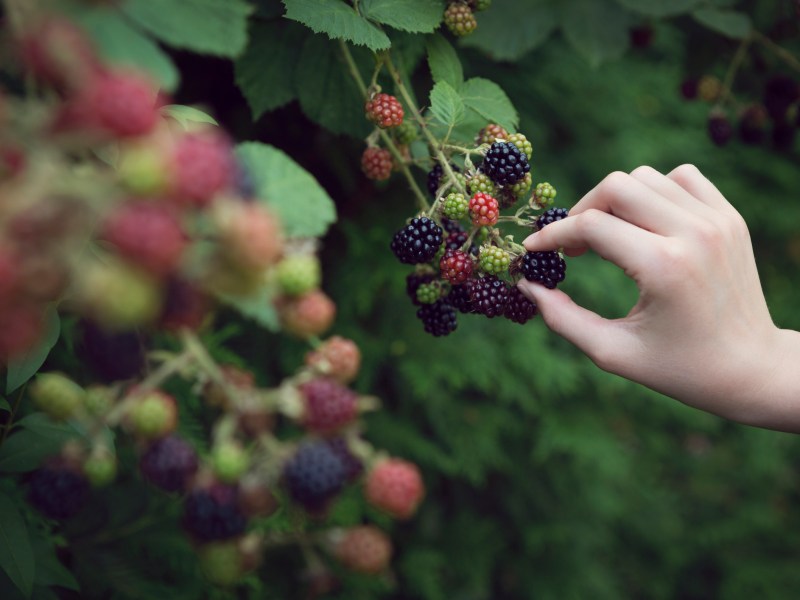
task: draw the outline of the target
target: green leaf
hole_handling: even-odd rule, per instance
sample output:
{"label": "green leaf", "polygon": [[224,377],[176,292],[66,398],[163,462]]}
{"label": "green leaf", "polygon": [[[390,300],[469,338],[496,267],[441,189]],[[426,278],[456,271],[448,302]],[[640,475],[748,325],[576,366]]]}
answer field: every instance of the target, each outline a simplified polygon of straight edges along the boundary
{"label": "green leaf", "polygon": [[331,39],[340,39],[348,41],[356,45],[363,45],[374,51],[390,48],[390,41],[387,35],[374,25],[362,17],[348,4],[340,0],[283,0],[286,7],[286,18],[302,23],[317,33],[324,33]]}
{"label": "green leaf", "polygon": [[246,50],[235,63],[236,82],[248,102],[254,119],[291,101],[296,95],[293,77],[299,58],[298,48],[302,47],[304,41],[308,34],[308,30],[291,22],[281,21],[279,22],[255,22],[250,26],[249,42]]}
{"label": "green leaf", "polygon": [[661,17],[672,16],[687,13],[703,1],[701,0],[615,0],[622,6],[636,12],[653,17]]}
{"label": "green leaf", "polygon": [[41,539],[34,539],[33,543],[33,547],[36,559],[35,577],[34,581],[37,586],[57,586],[76,591],[80,591],[80,585],[73,574],[58,558],[52,544]]}
{"label": "green leaf", "polygon": [[235,309],[244,316],[252,319],[265,328],[270,331],[276,332],[280,330],[280,324],[278,315],[272,303],[272,294],[268,286],[263,286],[258,292],[247,296],[234,296],[221,294],[218,296],[222,302]]}
{"label": "green leaf", "polygon": [[35,567],[34,556],[23,517],[15,504],[8,496],[0,494],[0,566],[19,589],[25,597],[30,597],[32,592],[35,573]]}
{"label": "green leaf", "polygon": [[363,0],[360,4],[360,10],[363,16],[374,21],[405,31],[417,33],[429,33],[434,31],[441,22],[444,10],[444,2],[440,0]]}
{"label": "green leaf", "polygon": [[258,195],[280,218],[287,235],[291,237],[318,237],[324,234],[327,229],[336,219],[336,209],[332,200],[315,178],[282,151],[271,146],[255,142],[248,142],[238,145],[236,154],[245,163],[252,174]]}
{"label": "green leaf", "polygon": [[3,397],[0,397],[0,410],[8,412],[11,412],[11,406],[7,399]]}
{"label": "green leaf", "polygon": [[197,123],[210,124],[216,126],[220,124],[211,116],[204,112],[194,107],[182,105],[168,105],[161,108],[162,114],[174,119],[185,129],[190,129],[193,123]]}
{"label": "green leaf", "polygon": [[696,10],[692,14],[693,18],[710,29],[734,39],[742,39],[748,36],[752,29],[752,23],[749,16],[744,13],[736,11],[712,8]]}
{"label": "green leaf", "polygon": [[463,69],[459,58],[453,46],[440,34],[435,34],[428,37],[426,46],[428,63],[435,83],[441,82],[445,82],[458,89],[464,81]]}
{"label": "green leaf", "polygon": [[459,91],[465,106],[473,111],[489,122],[497,123],[507,129],[516,130],[519,123],[519,117],[517,112],[507,95],[498,85],[489,80],[481,78],[473,78],[466,81]]}
{"label": "green leaf", "polygon": [[[465,37],[460,41],[460,45],[478,48],[495,60],[506,61],[516,61],[545,42],[550,36],[558,24],[557,8],[554,0],[516,0],[512,2],[494,2],[490,10],[478,14],[478,27],[473,34]],[[520,14],[524,14],[526,18],[520,18]]]}
{"label": "green leaf", "polygon": [[152,39],[143,34],[124,20],[116,9],[96,9],[78,12],[75,16],[84,27],[95,42],[104,58],[113,64],[141,69],[148,73],[167,91],[172,92],[177,88],[179,81],[179,73],[172,61],[158,46]]}
{"label": "green leaf", "polygon": [[44,334],[38,344],[24,354],[9,361],[7,372],[6,389],[6,394],[10,394],[33,376],[43,364],[51,350],[57,341],[60,334],[60,321],[58,313],[53,305],[47,309],[45,316]]}
{"label": "green leaf", "polygon": [[463,118],[465,109],[464,102],[457,91],[447,82],[442,81],[435,84],[430,94],[431,112],[435,118],[445,125],[450,126],[454,126]]}
{"label": "green leaf", "polygon": [[20,473],[30,471],[39,467],[44,459],[59,452],[64,442],[72,436],[72,432],[66,429],[52,435],[46,435],[23,429],[9,436],[0,448],[0,471],[11,473]]}
{"label": "green leaf", "polygon": [[621,57],[627,48],[629,37],[628,30],[631,23],[630,15],[623,9],[609,0],[564,0],[562,7],[562,28],[569,43],[593,66],[597,66],[603,62]]}
{"label": "green leaf", "polygon": [[247,17],[251,10],[250,6],[242,0],[160,0],[156,2],[149,0],[127,0],[121,7],[122,11],[135,22],[165,43],[176,48],[183,48],[197,52],[229,57],[236,57],[244,50],[247,40]]}

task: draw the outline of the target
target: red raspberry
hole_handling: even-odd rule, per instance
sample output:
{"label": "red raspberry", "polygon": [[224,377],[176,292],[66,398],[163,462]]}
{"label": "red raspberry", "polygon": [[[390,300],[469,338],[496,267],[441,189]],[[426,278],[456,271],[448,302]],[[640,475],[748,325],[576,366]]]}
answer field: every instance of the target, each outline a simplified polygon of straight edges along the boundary
{"label": "red raspberry", "polygon": [[480,226],[493,225],[497,222],[499,214],[499,205],[497,200],[489,194],[482,192],[477,192],[470,200],[469,205],[469,209],[472,222],[475,226]]}
{"label": "red raspberry", "polygon": [[464,282],[471,277],[473,270],[473,260],[468,254],[460,250],[454,250],[448,249],[440,261],[439,266],[441,271],[442,277],[452,284],[459,284]]}
{"label": "red raspberry", "polygon": [[159,115],[157,90],[150,81],[138,73],[119,71],[108,71],[94,76],[67,107],[62,119],[65,124],[93,128],[117,137],[139,136],[149,133],[156,125]]}
{"label": "red raspberry", "polygon": [[363,171],[368,178],[373,180],[380,181],[387,180],[391,175],[393,164],[392,157],[389,151],[383,148],[369,147],[363,153],[361,162]]}
{"label": "red raspberry", "polygon": [[374,506],[383,510],[398,519],[408,519],[414,514],[425,493],[424,485],[418,468],[410,462],[400,459],[387,459],[377,464],[368,475],[365,485],[365,496],[368,502]]}
{"label": "red raspberry", "polygon": [[149,202],[138,202],[124,205],[116,210],[107,220],[105,224],[103,237],[115,246],[120,255],[144,268],[155,276],[164,277],[172,273],[177,269],[186,246],[186,237],[176,217],[168,208]]}
{"label": "red raspberry", "polygon": [[365,104],[365,111],[367,119],[373,122],[381,129],[399,126],[403,123],[404,112],[402,106],[396,97],[385,93],[381,93],[376,95]]}
{"label": "red raspberry", "polygon": [[305,363],[321,372],[334,378],[343,383],[348,383],[356,377],[360,368],[361,354],[357,345],[351,340],[338,336],[333,336],[316,349],[308,353],[305,358]]}
{"label": "red raspberry", "polygon": [[336,558],[345,566],[356,572],[371,574],[376,574],[382,572],[388,567],[392,553],[392,544],[390,539],[383,531],[372,525],[364,525],[346,529],[334,543],[333,551]]}
{"label": "red raspberry", "polygon": [[232,182],[235,172],[235,162],[230,142],[227,137],[216,131],[206,131],[197,133],[189,133],[179,139],[173,152],[172,168],[173,183],[172,181],[173,192],[179,201],[205,207],[215,196]]}
{"label": "red raspberry", "polygon": [[287,332],[301,338],[306,338],[321,335],[332,325],[336,312],[336,307],[332,300],[320,290],[316,290],[302,296],[294,298],[288,298],[284,297],[278,300],[277,304],[283,326]]}
{"label": "red raspberry", "polygon": [[302,418],[303,425],[310,431],[323,434],[332,433],[354,420],[358,412],[357,399],[356,393],[332,379],[324,378],[319,378],[299,386],[299,390],[304,399],[304,412]]}
{"label": "red raspberry", "polygon": [[217,203],[215,219],[219,232],[219,239],[224,255],[236,265],[248,270],[260,271],[277,262],[283,252],[283,232],[279,221],[276,216],[265,207],[258,204],[246,204],[239,202]]}

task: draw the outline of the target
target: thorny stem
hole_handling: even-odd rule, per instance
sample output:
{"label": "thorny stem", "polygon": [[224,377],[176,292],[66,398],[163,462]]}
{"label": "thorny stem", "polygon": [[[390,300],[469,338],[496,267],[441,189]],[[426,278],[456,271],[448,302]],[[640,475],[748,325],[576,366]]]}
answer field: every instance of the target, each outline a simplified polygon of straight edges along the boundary
{"label": "thorny stem", "polygon": [[800,71],[800,61],[790,52],[760,32],[754,31],[751,36],[757,41],[765,46],[788,65],[795,70]]}
{"label": "thorny stem", "polygon": [[16,414],[17,414],[21,401],[27,386],[27,381],[21,388],[17,396],[8,418],[8,420],[4,427],[2,435],[0,438],[0,447],[4,443],[13,426]]}
{"label": "thorny stem", "polygon": [[451,150],[462,153],[466,155],[476,155],[476,156],[485,154],[479,149],[477,148],[472,149],[450,144],[444,144],[441,146],[445,149]]}
{"label": "thorny stem", "polygon": [[753,40],[753,36],[748,36],[741,42],[727,70],[723,83],[721,96],[717,103],[720,107],[724,106],[726,102],[731,95],[732,91],[732,86],[736,75],[746,55],[747,50]]}

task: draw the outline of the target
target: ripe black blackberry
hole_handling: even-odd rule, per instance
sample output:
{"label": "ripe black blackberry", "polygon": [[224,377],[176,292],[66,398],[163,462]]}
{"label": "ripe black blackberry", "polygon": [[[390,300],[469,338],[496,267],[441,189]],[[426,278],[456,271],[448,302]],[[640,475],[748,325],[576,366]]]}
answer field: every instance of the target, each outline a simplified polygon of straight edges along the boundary
{"label": "ripe black blackberry", "polygon": [[472,304],[471,295],[469,289],[471,285],[471,280],[465,283],[452,286],[449,293],[446,298],[446,301],[452,306],[460,312],[466,314],[474,312]]}
{"label": "ripe black blackberry", "polygon": [[57,460],[46,465],[34,472],[30,477],[27,497],[29,502],[40,512],[48,518],[61,520],[66,519],[76,514],[84,505],[89,495],[90,485],[86,477],[76,468]]}
{"label": "ripe black blackberry", "polygon": [[485,156],[481,169],[495,183],[499,185],[512,185],[524,178],[526,173],[530,172],[530,167],[527,156],[512,143],[503,141],[493,143]]}
{"label": "ripe black blackberry", "polygon": [[488,275],[472,281],[469,289],[474,312],[493,318],[502,315],[510,296],[510,290],[508,285],[503,281],[493,275]]}
{"label": "ripe black blackberry", "polygon": [[184,502],[183,524],[187,531],[195,538],[201,541],[223,540],[238,536],[245,531],[247,520],[239,507],[237,487],[216,483],[207,487],[199,488],[189,493]]}
{"label": "ripe black blackberry", "polygon": [[[427,176],[427,187],[431,195],[435,197],[437,191],[441,183],[441,178],[444,173],[442,166],[437,162]],[[460,172],[460,169],[455,165],[451,163],[451,167],[454,172]]]}
{"label": "ripe black blackberry", "polygon": [[564,208],[550,208],[536,220],[536,226],[537,230],[541,230],[545,226],[556,221],[562,220],[568,216],[568,209]]}
{"label": "ripe black blackberry", "polygon": [[345,438],[339,437],[328,439],[327,443],[335,455],[339,457],[344,465],[345,473],[345,480],[351,482],[355,480],[363,473],[364,469],[363,463],[355,456],[351,452],[348,446]]}
{"label": "ripe black blackberry", "polygon": [[521,268],[523,274],[526,279],[539,283],[550,289],[556,288],[557,284],[565,279],[566,264],[556,251],[544,251],[542,252],[528,252],[523,256]]}
{"label": "ripe black blackberry", "polygon": [[316,512],[323,510],[334,496],[343,488],[347,475],[347,468],[337,453],[324,441],[313,441],[301,445],[295,454],[285,465],[283,474],[286,486],[292,499],[309,511]]}
{"label": "ripe black blackberry", "polygon": [[407,225],[396,233],[391,244],[392,251],[403,264],[419,264],[431,261],[441,247],[443,235],[442,229],[433,221],[426,217],[416,217]]}
{"label": "ripe black blackberry", "polygon": [[751,145],[756,145],[760,144],[764,141],[766,134],[766,127],[768,119],[768,114],[765,108],[759,104],[754,104],[745,108],[740,115],[738,126],[739,134],[740,139],[745,143]]}
{"label": "ripe black blackberry", "polygon": [[783,119],[773,124],[772,133],[772,139],[773,145],[777,150],[788,151],[792,149],[796,135],[797,129],[790,123]]}
{"label": "ripe black blackberry", "polygon": [[198,456],[192,445],[175,434],[156,441],[149,446],[140,459],[139,467],[143,477],[157,487],[168,492],[183,492],[198,469]]}
{"label": "ripe black blackberry", "polygon": [[709,117],[707,126],[709,136],[713,143],[719,146],[725,146],[730,140],[734,131],[733,130],[732,126],[726,115],[720,114],[713,114]]}
{"label": "ripe black blackberry", "polygon": [[145,352],[145,341],[140,333],[132,331],[109,332],[93,322],[85,320],[78,324],[78,340],[76,346],[76,352],[98,380],[103,383],[110,383],[137,377],[143,373],[146,361]]}
{"label": "ripe black blackberry", "polygon": [[464,227],[458,220],[450,219],[444,217],[440,220],[445,232],[450,235],[454,233],[464,233],[465,231]]}
{"label": "ripe black blackberry", "polygon": [[517,288],[513,287],[510,292],[510,297],[503,314],[507,318],[512,321],[521,324],[523,324],[537,315],[537,308],[536,304],[532,302]]}
{"label": "ripe black blackberry", "polygon": [[771,118],[775,121],[779,121],[784,119],[790,106],[800,98],[800,85],[791,77],[783,75],[778,75],[773,77],[765,84],[763,96],[763,103]]}
{"label": "ripe black blackberry", "polygon": [[425,331],[435,337],[446,336],[453,332],[457,327],[456,311],[450,303],[445,300],[440,300],[432,304],[422,306],[417,312],[417,317],[422,321]]}
{"label": "ripe black blackberry", "polygon": [[406,279],[406,291],[411,300],[414,305],[422,305],[417,298],[417,291],[421,285],[429,283],[438,278],[430,273],[421,274],[415,273],[410,273]]}

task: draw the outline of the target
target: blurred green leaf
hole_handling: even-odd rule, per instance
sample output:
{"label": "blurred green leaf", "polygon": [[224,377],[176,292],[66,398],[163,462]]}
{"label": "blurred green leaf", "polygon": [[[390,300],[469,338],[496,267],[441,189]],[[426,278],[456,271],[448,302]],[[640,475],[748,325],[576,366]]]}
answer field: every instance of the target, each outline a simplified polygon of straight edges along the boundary
{"label": "blurred green leaf", "polygon": [[253,320],[266,329],[274,332],[280,330],[280,324],[277,312],[272,303],[273,299],[271,291],[266,286],[262,286],[256,293],[244,296],[236,296],[221,294],[218,297],[226,304],[237,310],[244,316]]}
{"label": "blurred green leaf", "polygon": [[459,90],[464,105],[488,121],[496,123],[510,130],[515,130],[519,123],[519,117],[517,112],[507,95],[497,83],[481,78],[473,78],[466,81]]}
{"label": "blurred green leaf", "polygon": [[331,39],[339,39],[347,41],[353,44],[365,46],[374,51],[390,48],[390,40],[384,32],[361,16],[348,4],[340,0],[283,0],[286,7],[286,18],[302,23],[317,33],[324,33]]}
{"label": "blurred green leaf", "polygon": [[562,16],[562,28],[569,43],[593,66],[597,66],[604,62],[620,58],[628,47],[628,29],[632,21],[628,13],[610,0],[564,0],[561,6]]}
{"label": "blurred green leaf", "polygon": [[30,471],[39,467],[44,459],[59,452],[64,442],[74,435],[74,431],[64,426],[54,427],[45,435],[34,430],[22,429],[10,435],[0,447],[0,471],[12,473],[20,473]]}
{"label": "blurred green leaf", "polygon": [[8,412],[12,411],[11,410],[11,406],[6,398],[2,397],[0,397],[0,410]]}
{"label": "blurred green leaf", "polygon": [[80,591],[80,586],[74,575],[57,557],[55,547],[51,544],[40,539],[35,539],[33,545],[36,561],[35,577],[34,581],[37,586],[57,586],[76,591]]}
{"label": "blurred green leaf", "polygon": [[615,0],[621,5],[631,10],[653,17],[663,17],[672,16],[688,12],[705,0]]}
{"label": "blurred green leaf", "polygon": [[752,29],[752,23],[749,16],[744,13],[736,11],[713,8],[701,9],[692,12],[692,17],[699,22],[709,28],[731,38],[738,39],[742,39],[748,36]]}
{"label": "blurred green leaf", "polygon": [[182,105],[168,105],[161,108],[161,113],[175,120],[185,129],[189,129],[193,123],[211,124],[218,127],[219,123],[215,119],[206,113],[194,107]]}
{"label": "blurred green leaf", "polygon": [[60,319],[55,306],[50,306],[44,316],[44,332],[40,341],[32,348],[23,354],[10,360],[8,364],[6,384],[6,394],[10,394],[27,381],[37,372],[58,340],[60,333]]}
{"label": "blurred green leaf", "polygon": [[433,116],[446,126],[454,126],[460,121],[464,114],[464,103],[459,94],[451,85],[444,81],[440,81],[434,85],[430,93],[430,109]]}
{"label": "blurred green leaf", "polygon": [[453,46],[440,34],[436,34],[428,36],[426,46],[428,63],[435,83],[442,82],[446,82],[454,88],[459,88],[464,81],[463,69],[459,58]]}
{"label": "blurred green leaf", "polygon": [[30,597],[32,593],[35,573],[35,561],[26,526],[21,514],[12,500],[0,492],[0,566],[19,589],[25,597]]}
{"label": "blurred green leaf", "polygon": [[434,31],[441,22],[444,10],[444,2],[440,0],[362,0],[359,6],[361,14],[371,20],[405,31],[419,33],[429,33]]}

